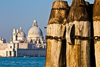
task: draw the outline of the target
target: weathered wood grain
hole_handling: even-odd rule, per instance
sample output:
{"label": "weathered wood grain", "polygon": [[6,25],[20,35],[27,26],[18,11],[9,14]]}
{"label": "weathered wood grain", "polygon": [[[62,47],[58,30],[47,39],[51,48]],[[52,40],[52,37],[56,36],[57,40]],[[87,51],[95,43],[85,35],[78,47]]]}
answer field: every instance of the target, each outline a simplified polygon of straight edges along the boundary
{"label": "weathered wood grain", "polygon": [[[94,32],[94,36],[100,36],[100,0],[95,0],[93,7],[93,22]],[[96,67],[100,67],[100,40],[94,40],[95,52],[95,57],[96,63]]]}
{"label": "weathered wood grain", "polygon": [[[91,29],[88,30],[88,28],[90,28],[89,16],[87,15],[89,15],[87,9],[87,7],[84,0],[73,0],[70,10],[67,20],[66,27],[67,28],[68,25],[69,27],[73,24],[75,27],[73,28],[72,26],[72,31],[69,31],[71,32],[70,34],[74,33],[74,35],[78,36],[82,36],[85,37],[90,36],[89,32]],[[73,39],[73,35],[70,35],[70,38],[67,38],[66,36],[67,46],[67,67],[90,67],[90,58],[89,60],[90,56],[89,57],[90,53],[90,51],[86,48],[90,48],[89,44],[90,46],[90,41],[86,40],[84,40],[84,41],[80,39],[76,39],[73,41],[72,37]],[[66,29],[66,32],[67,34],[68,32],[67,30],[70,30],[68,29]],[[72,42],[69,43],[67,42],[72,41],[74,42]],[[74,32],[75,30],[75,33]],[[70,39],[72,40],[69,40]]]}
{"label": "weathered wood grain", "polygon": [[[63,24],[66,22],[69,11],[69,7],[68,6],[67,1],[54,1],[51,12],[47,27],[47,36],[58,37],[64,37],[65,35],[64,36],[65,32],[65,26]],[[55,39],[47,39],[47,45],[46,58],[45,67],[66,67],[66,40],[58,39],[59,40]]]}
{"label": "weathered wood grain", "polygon": [[[96,65],[96,67],[100,67],[100,40],[94,40],[95,52]],[[100,21],[93,21],[94,29],[94,36],[100,36]]]}
{"label": "weathered wood grain", "polygon": [[[47,45],[48,43],[47,48],[46,62],[46,66],[44,67],[61,67],[65,62],[62,64],[60,61],[61,57],[60,58],[61,54],[60,56],[61,52],[62,44],[62,40],[58,39],[60,40],[51,39],[47,39]],[[62,25],[60,24],[49,24],[47,27],[47,35],[49,35],[55,37],[56,36],[57,37],[61,37]],[[58,64],[60,63],[61,65]],[[64,61],[64,60],[63,59],[63,61]]]}
{"label": "weathered wood grain", "polygon": [[71,29],[74,31],[74,29],[71,27],[75,25],[75,29],[75,35],[86,37],[90,37],[91,36],[90,31],[91,33],[90,29],[91,31],[90,27],[91,29],[91,25],[89,21],[75,21],[73,22],[67,23],[66,26],[67,30],[66,28],[66,33],[67,47],[67,67],[90,67],[90,41],[89,40],[85,40],[75,39],[75,43],[70,42],[73,41],[69,39],[71,39],[70,36],[71,33],[74,33],[74,32],[71,32]]}
{"label": "weathered wood grain", "polygon": [[[90,40],[81,40],[81,63],[82,67],[90,67]],[[84,21],[80,24],[82,25],[82,29],[81,36],[86,37],[91,37],[91,23],[89,21],[85,21],[84,23]]]}

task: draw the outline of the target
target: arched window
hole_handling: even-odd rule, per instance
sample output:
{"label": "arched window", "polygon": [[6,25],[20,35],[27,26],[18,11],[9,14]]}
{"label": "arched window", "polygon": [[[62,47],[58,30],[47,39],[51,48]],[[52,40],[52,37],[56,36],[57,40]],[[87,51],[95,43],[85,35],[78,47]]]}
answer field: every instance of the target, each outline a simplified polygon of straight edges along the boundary
{"label": "arched window", "polygon": [[32,38],[30,42],[33,43]]}

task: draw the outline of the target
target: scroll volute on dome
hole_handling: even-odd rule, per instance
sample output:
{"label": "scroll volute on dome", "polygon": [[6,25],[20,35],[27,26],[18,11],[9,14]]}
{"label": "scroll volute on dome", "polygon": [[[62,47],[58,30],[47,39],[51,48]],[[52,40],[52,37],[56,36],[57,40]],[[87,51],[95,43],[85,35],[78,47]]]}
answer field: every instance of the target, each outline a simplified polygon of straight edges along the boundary
{"label": "scroll volute on dome", "polygon": [[88,15],[85,2],[84,0],[73,0],[70,10],[69,15],[67,19],[67,24],[68,22],[79,21],[87,21],[89,19],[88,16]]}
{"label": "scroll volute on dome", "polygon": [[59,24],[63,24],[63,21],[64,23],[67,19],[69,11],[69,9],[67,1],[54,1],[53,4],[51,11],[51,12],[48,24],[54,24],[52,23]]}
{"label": "scroll volute on dome", "polygon": [[93,8],[93,20],[95,21],[96,20],[100,20],[100,0],[95,0]]}

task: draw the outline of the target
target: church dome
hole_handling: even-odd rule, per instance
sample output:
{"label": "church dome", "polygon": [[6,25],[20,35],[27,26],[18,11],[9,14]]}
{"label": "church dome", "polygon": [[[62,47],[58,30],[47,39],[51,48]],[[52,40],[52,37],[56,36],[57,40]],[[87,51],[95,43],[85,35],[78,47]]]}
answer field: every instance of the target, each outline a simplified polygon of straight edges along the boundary
{"label": "church dome", "polygon": [[39,36],[43,36],[42,30],[38,27],[37,22],[35,19],[33,22],[33,27],[29,30],[28,35],[28,37],[34,37]]}
{"label": "church dome", "polygon": [[25,37],[25,33],[23,32],[21,27],[20,26],[20,31],[18,31],[18,37]]}
{"label": "church dome", "polygon": [[18,33],[18,37],[25,37],[25,33],[21,31]]}

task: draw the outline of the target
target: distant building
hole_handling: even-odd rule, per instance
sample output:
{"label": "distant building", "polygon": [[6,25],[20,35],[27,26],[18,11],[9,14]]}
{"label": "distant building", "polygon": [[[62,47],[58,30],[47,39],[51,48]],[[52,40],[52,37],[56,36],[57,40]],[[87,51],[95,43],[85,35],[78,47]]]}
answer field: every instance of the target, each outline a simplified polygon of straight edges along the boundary
{"label": "distant building", "polygon": [[0,38],[0,43],[6,43],[6,40],[4,38]]}
{"label": "distant building", "polygon": [[3,57],[18,57],[29,56],[33,57],[37,56],[41,57],[39,56],[45,56],[46,46],[46,41],[44,40],[42,30],[38,27],[37,22],[38,21],[34,20],[32,28],[30,29],[28,33],[27,39],[26,41],[26,36],[22,29],[22,27],[20,27],[20,31],[18,28],[17,31],[14,27],[13,32],[13,38],[11,38],[10,43],[6,43],[6,40],[2,38],[2,40],[0,37],[0,47],[1,45],[0,50],[0,56]]}

